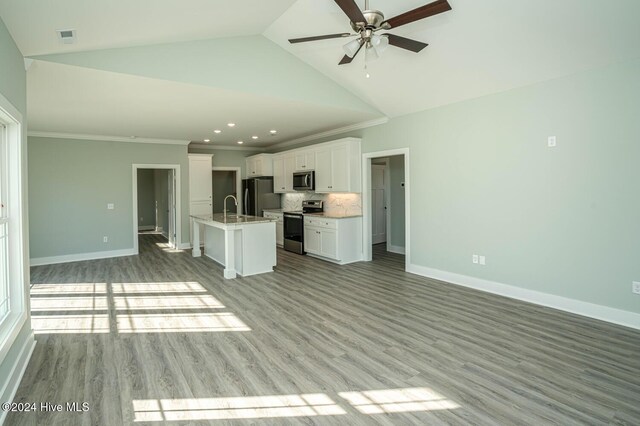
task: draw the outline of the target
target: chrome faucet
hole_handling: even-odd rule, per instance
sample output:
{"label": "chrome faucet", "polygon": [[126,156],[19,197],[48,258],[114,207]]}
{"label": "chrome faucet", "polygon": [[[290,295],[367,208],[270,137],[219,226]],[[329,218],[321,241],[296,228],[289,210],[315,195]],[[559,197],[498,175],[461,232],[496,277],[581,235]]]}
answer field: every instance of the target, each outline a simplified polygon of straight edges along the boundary
{"label": "chrome faucet", "polygon": [[226,204],[228,198],[232,198],[234,201],[236,207],[238,206],[238,202],[236,197],[233,195],[229,195],[225,197],[223,204],[224,209],[223,207],[224,220],[226,221],[226,217],[227,213]]}

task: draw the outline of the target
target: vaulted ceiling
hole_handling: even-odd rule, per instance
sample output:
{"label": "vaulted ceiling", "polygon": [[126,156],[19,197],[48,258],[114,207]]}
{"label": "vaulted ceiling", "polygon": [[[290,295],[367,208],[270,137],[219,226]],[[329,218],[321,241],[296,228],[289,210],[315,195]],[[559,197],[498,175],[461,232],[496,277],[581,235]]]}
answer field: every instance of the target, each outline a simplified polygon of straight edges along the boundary
{"label": "vaulted ceiling", "polygon": [[[262,147],[333,129],[378,122],[385,117],[393,117],[539,82],[638,56],[640,50],[639,1],[633,0],[586,1],[582,0],[483,0],[448,0],[454,10],[395,29],[392,33],[430,43],[419,55],[390,46],[379,59],[366,65],[371,78],[365,78],[364,55],[359,55],[351,64],[338,66],[345,38],[292,45],[286,39],[350,31],[347,18],[333,0],[94,0],[67,0],[60,2],[37,0],[0,0],[0,15],[25,56],[35,59],[27,74],[29,127],[33,131],[190,140],[211,139],[215,145],[234,146],[242,139],[244,146]],[[370,0],[370,6],[391,17],[424,4],[429,0]],[[58,29],[76,29],[76,44],[62,45],[55,36]],[[233,129],[226,127],[227,122],[237,123]],[[276,136],[269,135],[271,129],[279,130]],[[356,0],[362,8],[365,0]]]}

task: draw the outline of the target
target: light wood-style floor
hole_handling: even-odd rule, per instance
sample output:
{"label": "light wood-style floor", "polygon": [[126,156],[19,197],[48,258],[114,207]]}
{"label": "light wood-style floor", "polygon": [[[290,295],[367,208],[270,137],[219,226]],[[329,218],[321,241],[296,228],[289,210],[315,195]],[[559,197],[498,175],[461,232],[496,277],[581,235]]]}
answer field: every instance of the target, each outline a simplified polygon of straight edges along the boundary
{"label": "light wood-style floor", "polygon": [[89,412],[9,414],[6,425],[233,424],[440,424],[507,425],[640,424],[640,332],[613,325],[404,273],[403,257],[386,253],[376,246],[374,262],[340,266],[279,250],[276,273],[225,281],[220,267],[210,260],[167,249],[159,235],[143,235],[138,256],[32,268],[32,309],[37,345],[18,392],[15,402],[89,402]]}

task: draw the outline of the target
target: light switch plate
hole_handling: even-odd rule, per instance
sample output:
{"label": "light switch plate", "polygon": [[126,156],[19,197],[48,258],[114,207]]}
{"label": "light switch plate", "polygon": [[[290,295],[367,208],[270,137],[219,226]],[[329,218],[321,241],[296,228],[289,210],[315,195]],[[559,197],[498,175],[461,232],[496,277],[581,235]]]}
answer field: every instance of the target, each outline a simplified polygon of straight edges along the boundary
{"label": "light switch plate", "polygon": [[479,256],[474,254],[473,256],[472,254],[472,261],[474,264],[478,264],[479,262]]}
{"label": "light switch plate", "polygon": [[479,255],[479,261],[480,265],[486,265],[486,257],[481,255],[480,257]]}
{"label": "light switch plate", "polygon": [[640,282],[633,282],[632,285],[632,292],[636,294],[640,294]]}
{"label": "light switch plate", "polygon": [[107,209],[110,210],[114,210],[114,206],[115,207],[113,203],[108,203],[107,205]]}

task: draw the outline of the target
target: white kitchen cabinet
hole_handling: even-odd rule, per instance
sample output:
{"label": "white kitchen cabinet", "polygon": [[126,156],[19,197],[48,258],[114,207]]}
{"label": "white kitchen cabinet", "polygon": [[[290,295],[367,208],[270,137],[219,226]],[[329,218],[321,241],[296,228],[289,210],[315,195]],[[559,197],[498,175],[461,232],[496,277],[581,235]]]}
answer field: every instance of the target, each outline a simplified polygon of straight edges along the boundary
{"label": "white kitchen cabinet", "polygon": [[263,214],[264,217],[267,218],[277,219],[276,226],[276,244],[281,247],[284,245],[284,241],[283,218],[283,212],[275,212],[265,211]]}
{"label": "white kitchen cabinet", "polygon": [[283,155],[273,155],[273,162],[274,192],[277,193],[282,193],[293,192],[293,176],[295,157],[291,154],[287,154]]}
{"label": "white kitchen cabinet", "polygon": [[361,152],[359,139],[352,138],[348,138],[343,140],[332,143],[320,145],[316,149],[315,162],[315,167],[316,193],[322,193],[344,192],[357,193],[361,192]]}
{"label": "white kitchen cabinet", "polygon": [[[189,215],[201,215],[212,214],[212,154],[188,154],[189,164]],[[193,238],[191,221],[189,221],[190,225],[190,242]],[[204,231],[201,229],[200,241],[204,241]]]}
{"label": "white kitchen cabinet", "polygon": [[304,150],[300,150],[295,152],[295,171],[306,171],[315,169],[315,149],[306,149]]}
{"label": "white kitchen cabinet", "polygon": [[246,178],[265,176],[273,176],[273,154],[259,154],[246,158]]}
{"label": "white kitchen cabinet", "polygon": [[304,249],[310,255],[341,264],[351,263],[362,260],[362,217],[338,218],[328,218],[319,216],[305,215],[304,220]]}

